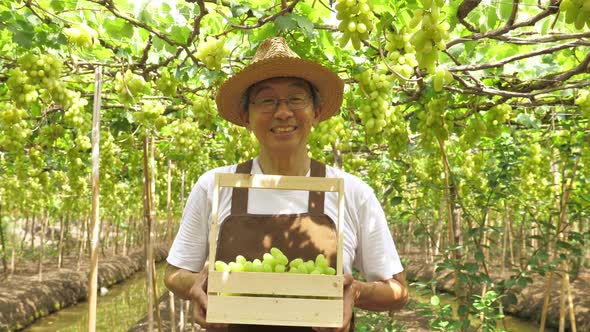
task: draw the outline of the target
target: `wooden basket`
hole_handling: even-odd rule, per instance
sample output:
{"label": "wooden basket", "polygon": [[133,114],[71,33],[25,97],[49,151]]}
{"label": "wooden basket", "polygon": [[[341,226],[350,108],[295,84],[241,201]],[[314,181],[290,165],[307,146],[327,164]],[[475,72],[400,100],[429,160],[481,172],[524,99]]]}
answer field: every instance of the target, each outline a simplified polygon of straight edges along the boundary
{"label": "wooden basket", "polygon": [[[208,292],[207,323],[247,324],[320,327],[341,327],[343,323],[343,286],[342,257],[342,230],[341,230],[344,200],[343,193],[343,179],[314,177],[238,174],[216,174],[212,205],[212,221],[210,234]],[[233,187],[334,192],[338,192],[338,216],[337,227],[338,231],[336,275],[318,275],[283,273],[237,272],[224,272],[214,271],[214,261],[216,256],[219,191],[220,187]]]}

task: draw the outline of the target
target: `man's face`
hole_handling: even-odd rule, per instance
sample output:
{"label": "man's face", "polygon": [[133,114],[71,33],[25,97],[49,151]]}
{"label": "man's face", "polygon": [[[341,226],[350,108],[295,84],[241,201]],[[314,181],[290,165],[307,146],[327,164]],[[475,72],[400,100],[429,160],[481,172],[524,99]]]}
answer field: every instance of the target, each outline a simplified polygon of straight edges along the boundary
{"label": "man's face", "polygon": [[[243,114],[247,127],[254,132],[261,145],[262,152],[287,152],[306,151],[307,139],[314,124],[318,122],[321,107],[314,108],[311,90],[309,85],[306,81],[296,78],[273,78],[258,83],[249,90],[249,99],[248,112]],[[272,106],[272,99],[280,99],[276,108]],[[304,107],[297,109],[297,104],[303,97],[305,102],[301,103]]]}

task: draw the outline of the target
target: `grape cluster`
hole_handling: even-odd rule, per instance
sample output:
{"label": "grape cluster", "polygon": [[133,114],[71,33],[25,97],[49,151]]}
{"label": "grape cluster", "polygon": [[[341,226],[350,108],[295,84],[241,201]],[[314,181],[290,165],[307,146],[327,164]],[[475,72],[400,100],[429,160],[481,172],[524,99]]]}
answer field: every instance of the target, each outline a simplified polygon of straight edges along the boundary
{"label": "grape cluster", "polygon": [[359,83],[359,88],[363,97],[363,104],[360,108],[359,116],[365,128],[368,135],[374,135],[380,133],[389,121],[392,111],[390,94],[394,79],[392,75],[386,75],[385,71],[369,69],[354,77]]}
{"label": "grape cluster", "polygon": [[350,40],[355,49],[360,49],[362,40],[368,40],[370,31],[373,29],[373,24],[374,14],[372,10],[371,0],[337,0],[337,3],[335,7],[337,14],[336,18],[341,21],[337,29],[342,32],[342,36],[339,41],[341,47],[346,46]]}
{"label": "grape cluster", "polygon": [[212,130],[215,124],[215,119],[217,118],[217,114],[215,110],[215,106],[214,101],[206,96],[198,96],[194,99],[192,99],[192,104],[190,108],[191,115],[194,116],[195,120],[199,123],[202,128]]}
{"label": "grape cluster", "polygon": [[405,78],[410,78],[413,74],[414,69],[413,68],[418,66],[418,63],[413,45],[410,42],[410,35],[403,28],[398,32],[388,31],[385,36],[386,40],[384,48],[387,52],[387,59],[393,62],[392,66],[395,71]]}
{"label": "grape cluster", "polygon": [[436,148],[436,141],[435,139],[446,140],[453,130],[454,124],[451,118],[447,117],[447,100],[444,98],[433,98],[427,103],[422,111],[418,113],[418,123],[417,128],[421,135],[421,142],[425,148],[425,149]]}
{"label": "grape cluster", "polygon": [[38,56],[32,53],[27,53],[17,61],[18,67],[9,70],[7,84],[10,96],[17,106],[26,108],[37,102],[41,94],[45,91],[50,91],[60,83],[59,79],[62,72],[62,65],[60,61],[51,54],[43,54]]}
{"label": "grape cluster", "polygon": [[454,79],[452,75],[449,70],[442,66],[437,66],[434,73],[433,72],[432,77],[433,87],[436,92],[439,92],[443,90],[443,86],[452,82]]}
{"label": "grape cluster", "polygon": [[129,68],[123,75],[121,72],[117,72],[115,79],[115,89],[119,97],[121,102],[126,105],[130,104],[134,102],[136,97],[143,93],[146,86],[146,83],[143,77],[133,73]]}
{"label": "grape cluster", "polygon": [[165,105],[159,102],[155,101],[147,101],[142,104],[140,111],[134,113],[134,118],[135,122],[147,128],[152,129],[159,129],[167,124],[167,118],[162,115],[165,110]]}
{"label": "grape cluster", "polygon": [[207,37],[204,43],[200,45],[195,55],[196,58],[203,62],[208,69],[217,71],[221,70],[222,62],[223,59],[228,53],[224,46],[226,41],[224,38],[219,38]]}
{"label": "grape cluster", "polygon": [[95,30],[86,25],[82,24],[82,25],[75,26],[70,28],[65,28],[64,33],[70,42],[82,48],[89,48],[93,47],[94,43],[98,36]]}
{"label": "grape cluster", "polygon": [[315,150],[319,152],[323,150],[327,146],[331,146],[331,144],[336,142],[338,138],[344,137],[346,136],[344,119],[340,116],[335,116],[327,120],[322,122],[313,128],[313,130],[310,135],[309,140],[310,144],[313,148]]}
{"label": "grape cluster", "polygon": [[583,115],[590,120],[590,90],[582,90],[580,94],[576,99],[574,104],[579,106],[581,110]]}
{"label": "grape cluster", "polygon": [[67,95],[67,102],[69,106],[64,115],[64,122],[72,128],[76,128],[81,132],[86,132],[90,130],[91,124],[91,115],[89,112],[85,112],[85,108],[89,101],[83,98],[82,99],[80,92],[75,92],[68,90]]}
{"label": "grape cluster", "polygon": [[176,97],[176,91],[178,83],[172,75],[167,68],[164,68],[160,76],[156,81],[156,87],[161,91],[164,96],[172,97]]}
{"label": "grape cluster", "polygon": [[448,31],[450,27],[449,23],[445,22],[439,24],[440,10],[444,4],[445,0],[422,0],[423,8],[416,9],[412,18],[408,25],[412,30],[420,26],[418,30],[414,32],[410,40],[416,52],[416,59],[421,69],[426,69],[429,74],[434,74],[436,70],[436,63],[438,60],[438,50],[446,50],[445,40],[449,38]]}
{"label": "grape cluster", "polygon": [[26,111],[17,107],[6,105],[1,105],[0,114],[0,147],[6,151],[16,152],[21,151],[28,141],[32,133],[31,127],[31,123],[26,119],[27,115]]}
{"label": "grape cluster", "polygon": [[574,23],[575,28],[579,30],[583,29],[585,24],[590,29],[590,0],[562,0],[560,4],[560,11],[565,13],[565,22],[569,24]]}
{"label": "grape cluster", "polygon": [[177,119],[168,125],[167,129],[164,133],[172,139],[174,143],[173,146],[174,150],[179,152],[179,154],[186,153],[197,153],[201,146],[201,138],[200,140],[201,131],[197,122],[194,122],[187,119],[183,120]]}
{"label": "grape cluster", "polygon": [[268,252],[263,254],[262,260],[257,258],[252,261],[247,260],[244,256],[238,255],[234,261],[228,263],[221,261],[216,261],[214,266],[216,271],[227,272],[263,272],[286,273],[313,274],[336,275],[336,270],[330,266],[328,261],[323,254],[318,254],[315,260],[309,260],[305,261],[301,258],[297,258],[290,261],[282,252],[279,248],[274,247]]}

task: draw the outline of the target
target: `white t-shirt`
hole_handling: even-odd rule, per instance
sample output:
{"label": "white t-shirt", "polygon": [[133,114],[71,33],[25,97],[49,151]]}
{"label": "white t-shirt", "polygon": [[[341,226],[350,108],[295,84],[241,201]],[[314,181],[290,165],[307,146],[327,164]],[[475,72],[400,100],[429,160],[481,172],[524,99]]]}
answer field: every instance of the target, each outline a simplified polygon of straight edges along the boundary
{"label": "white t-shirt", "polygon": [[[383,211],[372,189],[357,177],[331,166],[326,166],[326,177],[339,177],[344,179],[344,194],[345,204],[343,214],[343,273],[351,273],[354,265],[368,281],[385,280],[403,271],[402,266]],[[176,267],[196,272],[200,271],[208,258],[209,244],[208,242],[212,209],[212,197],[215,173],[235,173],[237,164],[210,170],[201,176],[193,187],[184,210],[181,224],[166,261]],[[291,214],[308,212],[308,202],[309,192],[263,189],[249,189],[248,206],[248,213],[257,214]],[[218,223],[222,223],[230,213],[231,205],[231,188],[221,188],[219,195]],[[338,214],[337,193],[325,192],[324,212],[336,223]],[[263,174],[256,158],[252,167],[252,174]]]}

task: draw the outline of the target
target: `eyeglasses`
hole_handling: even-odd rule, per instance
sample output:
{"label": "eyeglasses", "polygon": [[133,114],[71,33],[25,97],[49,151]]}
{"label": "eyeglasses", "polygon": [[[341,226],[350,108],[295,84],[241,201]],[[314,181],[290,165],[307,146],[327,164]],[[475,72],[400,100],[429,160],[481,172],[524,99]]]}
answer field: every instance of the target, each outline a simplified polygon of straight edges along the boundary
{"label": "eyeglasses", "polygon": [[311,98],[310,96],[303,94],[297,94],[287,97],[289,98],[264,97],[258,98],[250,103],[255,106],[256,111],[260,113],[274,113],[278,107],[280,102],[285,101],[290,111],[294,111],[303,109],[309,105]]}

